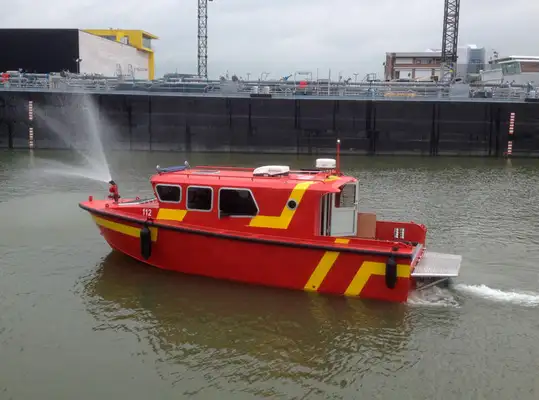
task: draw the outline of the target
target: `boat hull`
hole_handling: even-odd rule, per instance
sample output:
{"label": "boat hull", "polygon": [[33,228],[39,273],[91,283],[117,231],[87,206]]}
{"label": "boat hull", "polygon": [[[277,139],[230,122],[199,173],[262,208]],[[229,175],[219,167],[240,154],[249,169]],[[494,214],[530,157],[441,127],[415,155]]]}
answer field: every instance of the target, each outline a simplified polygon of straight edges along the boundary
{"label": "boat hull", "polygon": [[398,302],[406,302],[411,287],[410,266],[405,264],[397,264],[397,280],[394,288],[389,288],[386,284],[385,272],[387,257],[377,255],[330,251],[322,249],[280,245],[261,241],[237,240],[224,236],[199,234],[160,227],[150,227],[151,235],[151,254],[148,258],[142,256],[140,233],[143,224],[100,215],[92,214],[93,218],[107,242],[112,248],[133,258],[158,268],[219,279],[236,281],[251,284],[340,295]]}

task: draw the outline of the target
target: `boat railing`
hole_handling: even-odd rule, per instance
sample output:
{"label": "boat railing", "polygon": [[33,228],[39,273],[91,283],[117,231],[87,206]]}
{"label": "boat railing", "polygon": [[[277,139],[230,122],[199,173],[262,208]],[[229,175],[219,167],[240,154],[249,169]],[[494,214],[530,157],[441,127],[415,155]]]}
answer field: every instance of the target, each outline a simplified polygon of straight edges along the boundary
{"label": "boat railing", "polygon": [[300,169],[298,170],[290,170],[291,175],[292,174],[305,175],[314,174],[312,175],[317,175],[326,171],[318,170]]}
{"label": "boat railing", "polygon": [[198,169],[219,170],[228,170],[239,171],[243,171],[247,172],[254,171],[254,168],[244,167],[224,166],[218,166],[202,165],[200,166],[196,166],[192,168],[194,169]]}
{"label": "boat railing", "polygon": [[136,205],[147,204],[155,202],[157,202],[157,198],[155,196],[153,197],[142,199],[137,199],[130,201],[122,201],[117,204],[119,206],[131,206]]}
{"label": "boat railing", "polygon": [[107,93],[159,94],[191,96],[257,97],[272,97],[276,98],[289,97],[339,97],[359,99],[400,100],[450,99],[463,98],[479,101],[483,100],[520,101],[530,98],[537,99],[539,91],[535,84],[500,84],[493,85],[486,82],[452,85],[436,82],[420,82],[414,81],[406,82],[384,81],[356,82],[349,80],[334,81],[327,79],[315,79],[304,82],[281,80],[250,81],[241,79],[236,81],[204,80],[175,83],[169,80],[148,81],[144,80],[125,81],[118,78],[95,75],[65,74],[35,74],[10,72],[10,76],[0,81],[0,91],[21,91],[67,93]]}
{"label": "boat railing", "polygon": [[196,173],[196,170],[195,172],[187,173],[183,176],[185,176],[189,179],[190,179],[194,176],[195,177],[199,177],[202,175],[208,178],[215,178],[216,180],[220,180],[226,178],[242,179],[247,180],[253,181],[256,179],[254,178],[261,179],[267,178],[272,179],[276,178],[274,177],[250,176],[246,176],[230,174],[224,174],[220,172],[219,173],[214,175],[210,174],[206,174]]}
{"label": "boat railing", "polygon": [[[256,168],[243,167],[225,166],[217,166],[204,165],[200,166],[197,166],[192,169],[222,170],[226,170],[235,171],[242,172],[240,171],[251,172]],[[313,175],[319,174],[324,171],[316,169],[298,169],[294,170],[290,170],[288,174],[302,174],[300,175],[315,174]]]}
{"label": "boat railing", "polygon": [[[251,181],[260,180],[275,180],[276,178],[289,177],[290,173],[271,176],[254,176],[229,174],[225,174],[221,173],[213,175],[209,174],[198,174],[195,172],[193,173],[186,173],[185,176],[189,179],[193,177],[199,177],[202,175],[209,178],[214,178],[217,180],[233,178],[236,179],[246,179]],[[320,182],[324,179],[320,178]]]}
{"label": "boat railing", "polygon": [[[312,175],[312,178],[322,181],[327,178],[330,174],[329,172],[320,170],[291,170],[285,174],[281,174],[272,176],[263,176],[243,175],[233,174],[233,172],[253,172],[254,168],[225,166],[214,166],[204,165],[178,170],[184,173],[182,175],[190,179],[194,176],[199,177],[202,175],[207,178],[213,177],[218,180],[226,178],[243,179],[247,179],[251,181],[258,180],[274,180],[275,178],[286,177],[290,177],[290,175]],[[169,168],[161,168],[160,171],[167,171]],[[172,170],[175,167],[170,167],[170,172],[177,172]],[[164,172],[160,172],[161,175]]]}

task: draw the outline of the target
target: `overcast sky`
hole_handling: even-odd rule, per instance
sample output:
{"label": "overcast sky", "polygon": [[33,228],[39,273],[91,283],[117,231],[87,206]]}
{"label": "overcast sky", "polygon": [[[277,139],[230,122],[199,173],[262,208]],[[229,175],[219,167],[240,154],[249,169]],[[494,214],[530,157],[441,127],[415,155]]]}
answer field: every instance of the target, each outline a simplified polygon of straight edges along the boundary
{"label": "overcast sky", "polygon": [[[420,51],[441,46],[443,10],[444,0],[216,0],[209,3],[208,38],[208,70],[210,77],[217,77],[227,71],[245,77],[249,71],[252,78],[269,71],[271,77],[276,78],[302,70],[327,78],[330,67],[334,78],[341,72],[346,77],[358,73],[361,77],[370,72],[382,73],[382,65],[387,51]],[[0,16],[0,26],[7,28],[104,28],[144,29],[160,37],[155,43],[158,77],[167,72],[197,73],[197,0],[131,0],[127,1],[95,0],[21,0],[16,7],[9,7]],[[535,33],[539,11],[539,0],[462,0],[459,36],[459,45],[471,43],[486,47],[490,53],[494,48],[502,55],[539,55],[539,42]]]}

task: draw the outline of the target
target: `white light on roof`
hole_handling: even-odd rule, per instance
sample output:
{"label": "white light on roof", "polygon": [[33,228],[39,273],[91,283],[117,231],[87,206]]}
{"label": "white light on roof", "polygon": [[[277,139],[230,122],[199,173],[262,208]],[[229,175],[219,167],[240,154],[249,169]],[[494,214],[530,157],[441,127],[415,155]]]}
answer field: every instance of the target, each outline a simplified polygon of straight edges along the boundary
{"label": "white light on roof", "polygon": [[316,160],[316,168],[323,169],[335,169],[336,167],[336,161],[335,159],[327,158],[320,158]]}

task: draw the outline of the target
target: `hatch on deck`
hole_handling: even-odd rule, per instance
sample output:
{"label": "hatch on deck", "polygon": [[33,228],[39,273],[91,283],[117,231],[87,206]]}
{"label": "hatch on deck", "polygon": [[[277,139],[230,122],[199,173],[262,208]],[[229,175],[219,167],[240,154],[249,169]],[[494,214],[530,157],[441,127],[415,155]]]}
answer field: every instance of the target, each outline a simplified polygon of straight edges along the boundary
{"label": "hatch on deck", "polygon": [[457,277],[461,266],[462,256],[458,255],[438,253],[426,251],[412,273],[411,276],[415,278],[420,278],[437,277],[444,278]]}

